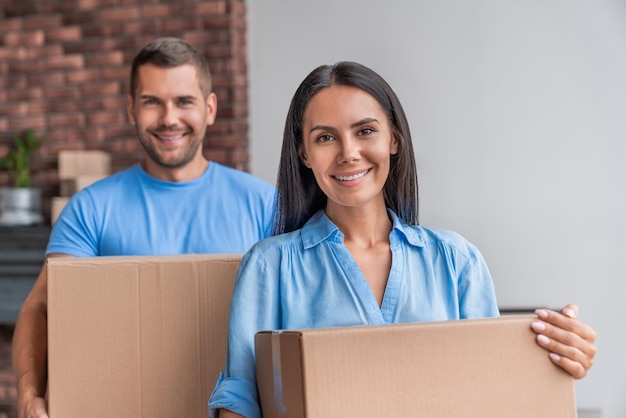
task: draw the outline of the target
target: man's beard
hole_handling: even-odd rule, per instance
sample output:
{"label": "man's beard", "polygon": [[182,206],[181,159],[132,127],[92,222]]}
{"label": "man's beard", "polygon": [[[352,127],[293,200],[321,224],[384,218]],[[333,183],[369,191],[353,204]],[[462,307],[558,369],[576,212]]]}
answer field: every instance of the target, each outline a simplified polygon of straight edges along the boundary
{"label": "man's beard", "polygon": [[179,158],[174,161],[164,161],[161,157],[153,142],[149,140],[145,140],[143,136],[138,134],[140,142],[151,160],[160,166],[167,168],[180,168],[185,166],[193,160],[198,150],[198,148],[202,146],[202,140],[194,140],[195,142],[188,143],[184,150],[184,154]]}

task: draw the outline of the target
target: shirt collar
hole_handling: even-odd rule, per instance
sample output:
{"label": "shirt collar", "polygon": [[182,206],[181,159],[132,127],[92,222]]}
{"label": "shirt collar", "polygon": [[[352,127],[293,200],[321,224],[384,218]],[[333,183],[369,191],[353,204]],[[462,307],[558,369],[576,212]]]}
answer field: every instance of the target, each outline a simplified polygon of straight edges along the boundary
{"label": "shirt collar", "polygon": [[[311,217],[301,229],[301,235],[304,248],[307,249],[315,246],[325,240],[329,240],[338,243],[343,243],[344,235],[338,228],[326,215],[324,210],[320,210]],[[393,229],[391,234],[399,234],[411,245],[422,247],[424,246],[424,240],[420,233],[420,228],[413,227],[402,222],[396,214],[392,210],[387,209],[393,223]]]}

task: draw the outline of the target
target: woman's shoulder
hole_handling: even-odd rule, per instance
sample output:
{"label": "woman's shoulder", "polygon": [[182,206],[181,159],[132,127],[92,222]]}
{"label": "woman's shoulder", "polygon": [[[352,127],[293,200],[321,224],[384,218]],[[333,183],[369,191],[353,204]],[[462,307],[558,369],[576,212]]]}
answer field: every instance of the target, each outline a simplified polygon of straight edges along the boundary
{"label": "woman's shoulder", "polygon": [[412,237],[413,242],[419,243],[423,246],[435,246],[453,248],[459,250],[468,255],[477,251],[476,246],[472,243],[463,235],[459,232],[447,229],[438,228],[434,228],[418,225],[404,225],[404,232],[407,237]]}
{"label": "woman's shoulder", "polygon": [[260,240],[252,246],[246,255],[249,258],[253,257],[256,258],[262,258],[267,257],[269,253],[273,254],[297,251],[302,248],[302,244],[301,231],[299,230],[289,232],[276,235]]}

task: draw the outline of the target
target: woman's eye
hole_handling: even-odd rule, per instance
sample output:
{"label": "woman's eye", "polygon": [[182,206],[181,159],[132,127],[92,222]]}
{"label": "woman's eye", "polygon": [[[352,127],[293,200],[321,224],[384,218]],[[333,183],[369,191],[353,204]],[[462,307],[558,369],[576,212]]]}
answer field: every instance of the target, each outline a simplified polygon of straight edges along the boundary
{"label": "woman's eye", "polygon": [[328,135],[322,135],[317,138],[317,142],[322,142],[320,143],[328,142],[334,139],[332,136]]}
{"label": "woman's eye", "polygon": [[368,135],[374,132],[375,131],[371,128],[364,128],[359,131],[359,135]]}

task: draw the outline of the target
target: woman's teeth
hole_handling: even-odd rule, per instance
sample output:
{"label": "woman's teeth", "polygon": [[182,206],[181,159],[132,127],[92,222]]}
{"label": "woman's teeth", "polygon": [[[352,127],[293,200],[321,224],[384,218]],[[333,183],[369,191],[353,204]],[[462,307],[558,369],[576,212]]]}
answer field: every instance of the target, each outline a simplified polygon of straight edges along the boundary
{"label": "woman's teeth", "polygon": [[335,178],[341,181],[350,181],[355,180],[364,176],[367,174],[368,170],[367,170],[360,173],[349,176],[338,176],[340,175],[335,176]]}

